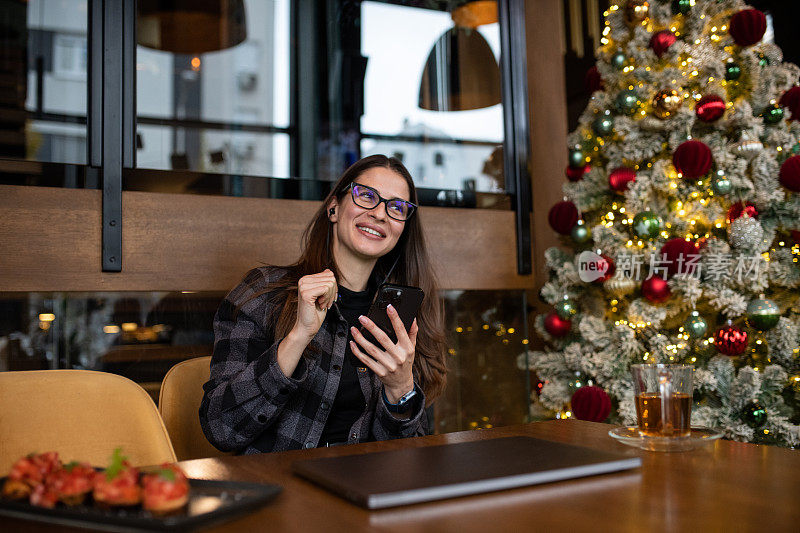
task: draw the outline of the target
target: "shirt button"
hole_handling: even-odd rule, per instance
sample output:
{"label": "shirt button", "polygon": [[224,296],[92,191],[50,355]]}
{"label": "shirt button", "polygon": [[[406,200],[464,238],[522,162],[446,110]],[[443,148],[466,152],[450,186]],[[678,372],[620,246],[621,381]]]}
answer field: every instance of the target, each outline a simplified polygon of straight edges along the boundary
{"label": "shirt button", "polygon": [[304,446],[307,450],[308,449],[314,448],[314,443],[311,441],[309,441],[304,444]]}
{"label": "shirt button", "polygon": [[321,409],[325,410],[329,409],[329,403],[326,401],[322,401],[320,405]]}
{"label": "shirt button", "polygon": [[339,370],[340,372],[341,368],[339,365],[334,364],[332,367],[333,370],[338,372]]}
{"label": "shirt button", "polygon": [[259,414],[257,417],[258,422],[263,423],[264,423],[268,420],[267,419],[266,415],[262,414]]}

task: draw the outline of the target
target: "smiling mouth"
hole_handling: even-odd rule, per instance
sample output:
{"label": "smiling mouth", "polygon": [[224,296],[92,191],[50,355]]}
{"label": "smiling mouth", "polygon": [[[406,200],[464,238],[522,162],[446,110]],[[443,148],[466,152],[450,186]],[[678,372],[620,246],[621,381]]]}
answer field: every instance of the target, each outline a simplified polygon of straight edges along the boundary
{"label": "smiling mouth", "polygon": [[385,238],[384,234],[372,228],[367,227],[363,226],[356,226],[359,230],[369,235],[381,238]]}

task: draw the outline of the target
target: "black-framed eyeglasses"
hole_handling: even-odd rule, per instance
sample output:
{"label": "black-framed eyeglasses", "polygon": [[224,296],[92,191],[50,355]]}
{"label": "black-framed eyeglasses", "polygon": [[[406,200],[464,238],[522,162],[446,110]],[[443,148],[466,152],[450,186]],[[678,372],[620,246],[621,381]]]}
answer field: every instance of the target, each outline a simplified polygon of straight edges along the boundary
{"label": "black-framed eyeglasses", "polygon": [[365,209],[375,209],[380,203],[385,203],[386,212],[389,217],[399,221],[406,221],[412,216],[418,206],[402,199],[385,199],[381,197],[377,190],[371,187],[353,182],[351,182],[349,186],[352,198],[356,205]]}

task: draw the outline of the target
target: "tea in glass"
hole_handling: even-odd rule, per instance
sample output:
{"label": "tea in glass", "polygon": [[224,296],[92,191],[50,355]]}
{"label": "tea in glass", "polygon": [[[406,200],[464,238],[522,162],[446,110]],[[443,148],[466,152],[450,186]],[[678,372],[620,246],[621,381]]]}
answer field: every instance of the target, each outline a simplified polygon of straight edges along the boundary
{"label": "tea in glass", "polygon": [[688,365],[641,364],[632,366],[638,427],[641,434],[650,437],[682,437],[689,436],[691,432],[692,379],[693,367]]}

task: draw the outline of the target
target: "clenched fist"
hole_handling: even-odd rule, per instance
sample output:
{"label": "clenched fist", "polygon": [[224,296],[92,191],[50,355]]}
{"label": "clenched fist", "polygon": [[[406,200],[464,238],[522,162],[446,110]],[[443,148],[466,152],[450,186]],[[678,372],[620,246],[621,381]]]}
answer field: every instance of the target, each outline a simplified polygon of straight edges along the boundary
{"label": "clenched fist", "polygon": [[330,307],[335,303],[338,292],[338,286],[332,270],[327,269],[320,273],[304,276],[298,280],[298,297],[297,316],[293,330],[298,337],[310,341],[316,334],[323,322]]}

